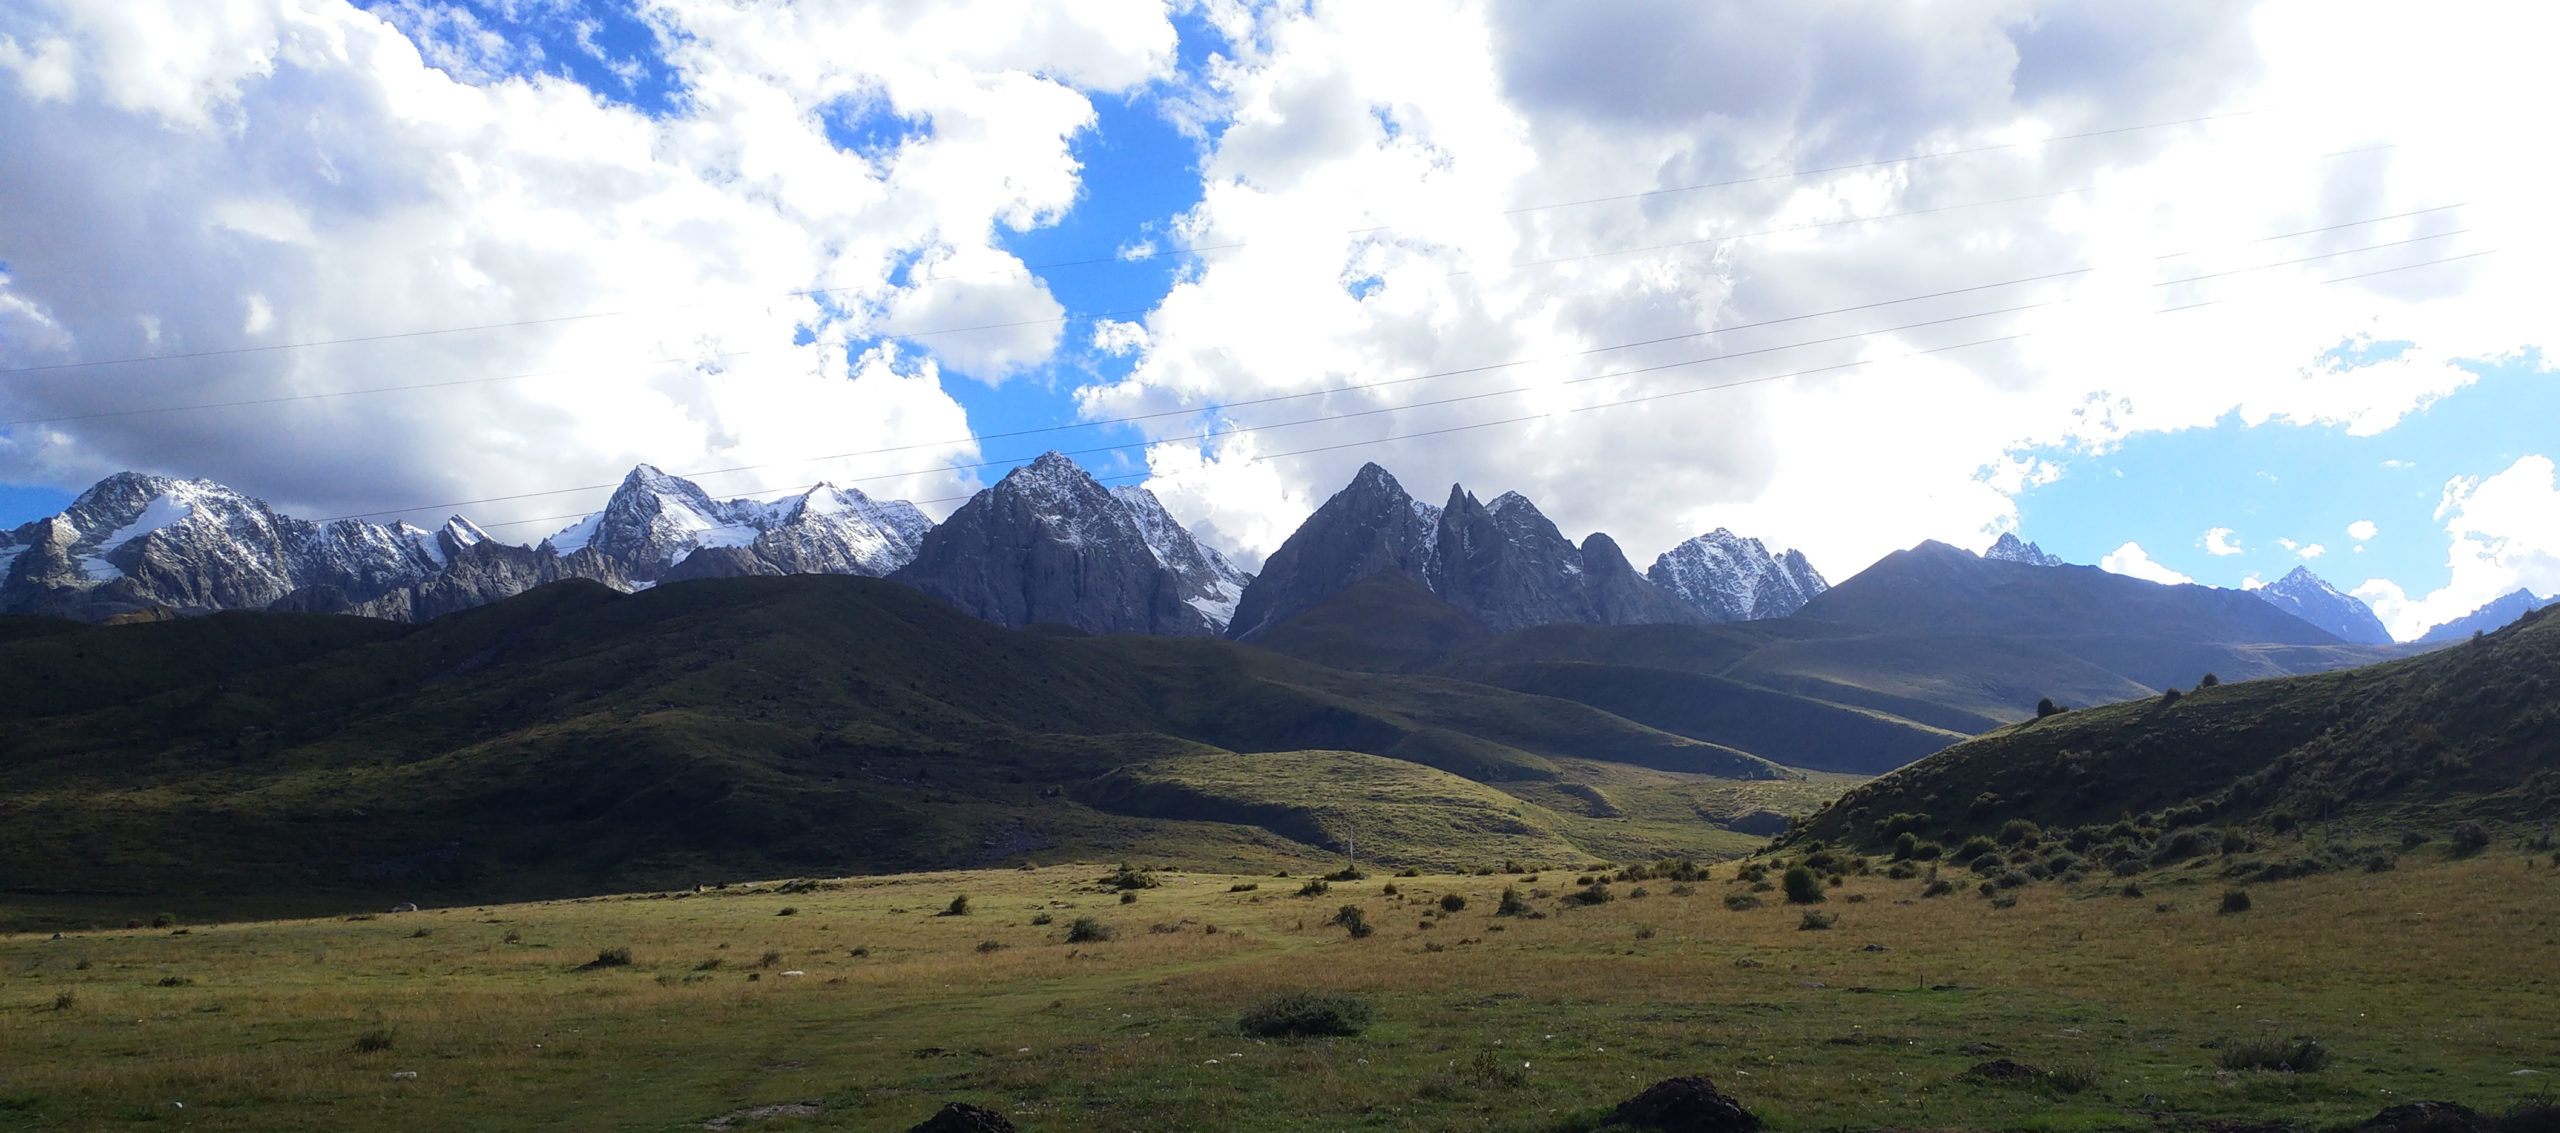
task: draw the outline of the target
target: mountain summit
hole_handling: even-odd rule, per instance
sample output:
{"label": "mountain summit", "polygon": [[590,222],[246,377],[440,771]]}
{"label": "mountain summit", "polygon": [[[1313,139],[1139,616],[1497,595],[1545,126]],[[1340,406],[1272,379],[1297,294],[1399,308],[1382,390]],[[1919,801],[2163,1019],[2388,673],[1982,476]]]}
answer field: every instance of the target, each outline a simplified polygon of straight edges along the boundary
{"label": "mountain summit", "polygon": [[1612,538],[1595,532],[1577,546],[1525,496],[1511,491],[1484,503],[1460,485],[1452,485],[1444,507],[1413,498],[1386,470],[1371,462],[1309,517],[1270,558],[1239,604],[1231,635],[1251,640],[1374,574],[1401,571],[1487,630],[1497,633],[1548,624],[1689,624],[1783,616],[1825,585],[1799,553],[1774,558],[1758,543],[1721,531],[1693,540],[1656,561],[1651,574],[1639,574]]}
{"label": "mountain summit", "polygon": [[2278,581],[2250,591],[2261,599],[2351,644],[2392,645],[2393,638],[2365,602],[2338,590],[2304,567],[2298,566]]}
{"label": "mountain summit", "polygon": [[2037,544],[2022,541],[2015,533],[2004,532],[1982,555],[1983,559],[2020,563],[2028,565],[2056,567],[2067,565],[2060,557],[2043,551]]}
{"label": "mountain summit", "polygon": [[1144,489],[1115,494],[1071,460],[1054,450],[1013,471],[991,488],[983,490],[923,537],[913,560],[891,577],[989,622],[1018,627],[1043,622],[1065,623],[1090,632],[1204,636],[1220,634],[1245,587],[1245,576],[1193,539]]}

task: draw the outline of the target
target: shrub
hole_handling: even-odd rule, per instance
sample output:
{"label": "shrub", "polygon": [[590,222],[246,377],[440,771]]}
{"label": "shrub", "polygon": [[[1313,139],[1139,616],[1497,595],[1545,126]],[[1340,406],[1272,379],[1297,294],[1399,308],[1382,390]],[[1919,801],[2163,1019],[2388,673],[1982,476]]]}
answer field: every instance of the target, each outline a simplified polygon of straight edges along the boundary
{"label": "shrub", "polygon": [[2221,837],[2221,852],[2227,856],[2246,852],[2253,848],[2247,834],[2238,828],[2234,827],[2225,829]]}
{"label": "shrub", "polygon": [[2219,1057],[2221,1068],[2235,1071],[2260,1070],[2290,1073],[2311,1073],[2322,1069],[2329,1063],[2330,1051],[2316,1039],[2296,1038],[2288,1040],[2276,1039],[2226,1043]]}
{"label": "shrub", "polygon": [[164,988],[180,988],[190,986],[195,982],[192,978],[180,975],[165,976],[157,982],[157,986]]}
{"label": "shrub", "polygon": [[1760,907],[1764,903],[1757,897],[1747,893],[1728,894],[1723,903],[1729,910],[1738,911],[1744,911]]}
{"label": "shrub", "polygon": [[1985,854],[1993,852],[1999,847],[1989,836],[1975,835],[1960,844],[1954,855],[1954,860],[1959,863],[1970,862]]}
{"label": "shrub", "polygon": [[2013,869],[2004,872],[1990,883],[2002,889],[2018,888],[2028,884],[2030,879],[2027,874],[2018,870]]}
{"label": "shrub", "polygon": [[2227,889],[2220,900],[2219,912],[2229,914],[2247,911],[2252,907],[2251,899],[2246,889]]}
{"label": "shrub", "polygon": [[1652,924],[1639,924],[1634,931],[1635,938],[1641,940],[1653,939],[1657,931]]}
{"label": "shrub", "polygon": [[1932,879],[1927,883],[1922,892],[1923,898],[1932,898],[1946,895],[1954,891],[1955,887],[1953,883],[1944,879]]}
{"label": "shrub", "polygon": [[2135,882],[2128,881],[2119,890],[2120,895],[2127,898],[2139,898],[2145,895],[2141,886]]}
{"label": "shrub", "polygon": [[1403,878],[1413,878],[1422,876],[1422,871],[1417,867],[1406,867],[1397,872],[1396,876]]}
{"label": "shrub", "polygon": [[1124,905],[1137,903],[1138,898],[1136,892],[1125,891],[1120,894],[1117,902]]}
{"label": "shrub", "polygon": [[1668,891],[1670,895],[1677,897],[1686,897],[1693,896],[1696,891],[1694,886],[1684,883],[1671,886]]}
{"label": "shrub", "polygon": [[1327,880],[1320,878],[1307,880],[1295,894],[1300,897],[1311,897],[1322,896],[1329,892],[1330,885]]}
{"label": "shrub", "polygon": [[375,1027],[357,1036],[351,1045],[351,1049],[358,1053],[377,1053],[388,1050],[394,1045],[395,1037],[394,1033],[389,1027]]}
{"label": "shrub", "polygon": [[769,949],[760,956],[757,966],[761,968],[771,968],[779,964],[783,959],[783,952]]}
{"label": "shrub", "polygon": [[1467,897],[1459,894],[1452,893],[1443,895],[1438,901],[1439,907],[1444,911],[1450,913],[1456,913],[1464,910],[1468,903]]}
{"label": "shrub", "polygon": [[2479,822],[2466,820],[2453,825],[2449,835],[2452,851],[2455,856],[2466,856],[2480,851],[2490,844],[2491,838],[2485,826]]}
{"label": "shrub", "polygon": [[777,910],[776,915],[784,917],[792,916],[796,915],[799,911],[795,906],[784,906]]}
{"label": "shrub", "polygon": [[1107,941],[1113,938],[1113,929],[1092,917],[1079,917],[1068,926],[1067,943],[1085,943]]}
{"label": "shrub", "polygon": [[2042,831],[2034,822],[2022,818],[2009,820],[2001,827],[1996,840],[2000,845],[2034,847],[2041,841]]}
{"label": "shrub", "polygon": [[723,963],[722,959],[715,957],[698,963],[695,967],[694,971],[709,971],[718,969]]}
{"label": "shrub", "polygon": [[2040,719],[2061,713],[2066,710],[2048,697],[2040,698],[2036,708],[2036,716]]}
{"label": "shrub", "polygon": [[1340,907],[1335,915],[1329,922],[1344,928],[1353,939],[1363,939],[1373,934],[1375,928],[1368,923],[1363,909],[1355,905],[1345,905]]}
{"label": "shrub", "polygon": [[1562,898],[1562,903],[1569,905],[1592,906],[1606,903],[1614,899],[1615,895],[1608,887],[1606,883],[1596,882],[1594,884],[1580,888]]}
{"label": "shrub", "polygon": [[1641,899],[1649,896],[1649,890],[1645,887],[1640,885],[1632,888],[1628,894],[1629,899]]}
{"label": "shrub", "polygon": [[1352,882],[1364,880],[1367,875],[1353,867],[1348,867],[1325,876],[1324,880],[1342,882]]}
{"label": "shrub", "polygon": [[1240,1029],[1250,1035],[1278,1038],[1356,1035],[1366,1028],[1375,1013],[1369,1001],[1345,994],[1301,991],[1284,993],[1257,1004],[1239,1019]]}
{"label": "shrub", "polygon": [[982,954],[995,952],[1006,947],[1004,943],[994,940],[983,940],[976,947],[976,951]]}
{"label": "shrub", "polygon": [[1245,882],[1231,885],[1229,892],[1233,893],[1250,892],[1258,890],[1258,882]]}
{"label": "shrub", "polygon": [[1805,910],[1798,926],[1800,931],[1809,931],[1830,930],[1836,923],[1836,916],[1813,910]]}
{"label": "shrub", "polygon": [[2215,687],[2220,683],[2218,675],[2208,672],[2199,679],[2196,687],[2199,689]]}
{"label": "shrub", "polygon": [[1914,832],[1906,831],[1896,837],[1892,857],[1895,861],[1907,861],[1915,856],[1920,839]]}
{"label": "shrub", "polygon": [[153,915],[150,924],[152,928],[168,928],[176,925],[176,919],[172,913],[163,912]]}
{"label": "shrub", "polygon": [[76,992],[69,990],[63,990],[58,992],[53,1001],[53,1010],[60,1012],[66,1012],[76,1008],[78,1000]]}
{"label": "shrub", "polygon": [[1157,887],[1159,883],[1147,872],[1136,869],[1124,862],[1116,872],[1101,879],[1100,884],[1108,889],[1131,890]]}
{"label": "shrub", "polygon": [[1800,864],[1788,868],[1783,877],[1783,885],[1787,902],[1794,904],[1813,904],[1826,900],[1820,878],[1810,869]]}
{"label": "shrub", "polygon": [[1736,879],[1743,882],[1757,884],[1765,881],[1768,870],[1767,863],[1751,862],[1739,868],[1736,875]]}
{"label": "shrub", "polygon": [[2183,695],[2175,686],[2167,688],[2163,691],[2160,701],[2164,706],[2176,703]]}
{"label": "shrub", "polygon": [[589,970],[630,966],[633,962],[631,951],[627,947],[601,948],[593,960],[581,966],[581,970]]}
{"label": "shrub", "polygon": [[948,916],[964,916],[970,913],[969,898],[963,894],[954,897],[941,915]]}
{"label": "shrub", "polygon": [[1516,888],[1506,887],[1501,896],[1495,915],[1501,917],[1523,916],[1532,912],[1532,908]]}
{"label": "shrub", "polygon": [[501,942],[507,944],[514,944],[521,943],[522,937],[519,931],[511,929],[502,935]]}
{"label": "shrub", "polygon": [[1045,912],[1034,915],[1029,923],[1035,926],[1045,926],[1054,923],[1054,919],[1051,914]]}

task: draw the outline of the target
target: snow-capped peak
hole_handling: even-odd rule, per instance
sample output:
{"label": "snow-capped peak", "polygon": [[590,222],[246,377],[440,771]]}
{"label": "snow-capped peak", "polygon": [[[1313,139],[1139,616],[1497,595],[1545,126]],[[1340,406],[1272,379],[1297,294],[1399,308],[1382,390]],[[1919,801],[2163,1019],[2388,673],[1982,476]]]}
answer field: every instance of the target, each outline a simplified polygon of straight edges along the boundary
{"label": "snow-capped peak", "polygon": [[1656,585],[1684,599],[1719,621],[1739,621],[1787,616],[1829,587],[1827,583],[1798,550],[1773,556],[1758,539],[1738,536],[1723,527],[1684,542],[1658,558],[1646,575]]}
{"label": "snow-capped peak", "polygon": [[2015,533],[2004,532],[1980,557],[1989,560],[2004,561],[2039,566],[2061,566],[2067,564],[2059,557],[2045,552],[2034,543],[2022,542]]}

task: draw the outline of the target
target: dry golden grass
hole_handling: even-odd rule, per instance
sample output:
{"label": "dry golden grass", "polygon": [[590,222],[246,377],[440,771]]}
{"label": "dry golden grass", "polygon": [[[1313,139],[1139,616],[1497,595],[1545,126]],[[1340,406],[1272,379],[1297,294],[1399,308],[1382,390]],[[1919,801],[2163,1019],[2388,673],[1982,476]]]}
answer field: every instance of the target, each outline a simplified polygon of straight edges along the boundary
{"label": "dry golden grass", "polygon": [[[730,890],[310,920],[0,940],[0,1128],[85,1128],[180,1117],[200,1129],[682,1128],[759,1104],[817,1100],[823,1114],[763,1126],[900,1129],[956,1098],[1008,1110],[1025,1129],[1565,1129],[1662,1076],[1705,1072],[1784,1128],[2152,1126],[2155,1115],[2342,1122],[2416,1095],[2497,1108],[2551,1081],[2514,1070],[2560,1068],[2560,869],[2494,856],[2255,886],[2251,912],[2216,914],[2221,885],[2194,869],[2144,879],[2148,896],[2036,886],[2003,910],[1970,893],[1920,901],[1918,883],[1857,878],[1826,902],[1836,928],[1801,932],[1795,908],[1725,909],[1731,866],[1682,897],[1665,881],[1617,884],[1618,901],[1524,920],[1491,915],[1504,885],[1567,893],[1574,876],[1373,878],[1302,900],[1295,880],[1165,873],[1131,905],[1096,887],[1097,865],[847,880],[816,891]],[[1266,1042],[1243,1037],[1235,1019],[1263,997],[1298,989],[1348,990],[1377,1002],[1377,1022],[1356,1038]],[[2326,1071],[2298,1076],[2219,1072],[2214,1042],[2315,1035],[2337,1055]],[[2083,1091],[1983,1085],[1961,1075],[1988,1052],[2095,1077]],[[1341,904],[1360,904],[1380,931],[1360,941],[1324,923]],[[1114,927],[1108,943],[1063,943],[1079,915]],[[629,948],[632,965],[581,970],[608,948]],[[1437,896],[1466,895],[1465,911],[1433,917]],[[388,1049],[359,1051],[360,1037],[385,1031]],[[966,892],[971,915],[934,916]]]}

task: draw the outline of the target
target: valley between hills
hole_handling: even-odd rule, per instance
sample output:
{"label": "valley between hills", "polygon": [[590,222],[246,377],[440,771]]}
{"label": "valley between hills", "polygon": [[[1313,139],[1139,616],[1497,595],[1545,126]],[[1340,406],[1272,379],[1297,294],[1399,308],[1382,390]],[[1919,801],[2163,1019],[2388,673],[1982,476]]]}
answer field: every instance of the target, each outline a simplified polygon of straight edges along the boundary
{"label": "valley between hills", "polygon": [[[1068,539],[1043,512],[972,527],[975,566],[891,571],[545,581],[427,618],[297,607],[0,620],[0,1064],[0,1128],[101,1127],[178,1119],[195,1128],[928,1128],[948,1102],[1030,1129],[1603,1129],[1647,1082],[1702,1071],[1776,1128],[2343,1127],[2409,1097],[2460,1099],[2484,1130],[2542,1129],[2559,960],[2560,621],[2537,609],[2451,644],[2354,644],[2267,595],[2148,583],[2040,556],[1920,544],[1770,616],[1722,620],[1648,592],[1602,535],[1547,559],[1524,502],[1485,508],[1463,564],[1422,549],[1421,529],[1469,506],[1422,512],[1381,476],[1326,506],[1416,525],[1316,521],[1225,604],[1184,600],[1165,540]],[[1032,616],[1064,594],[1067,612],[1184,629],[1127,633]],[[1054,467],[1050,479],[1116,523],[1132,515]]]}

